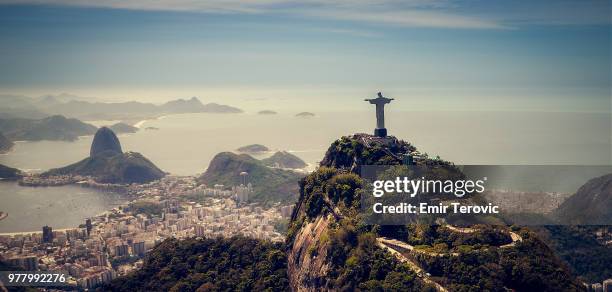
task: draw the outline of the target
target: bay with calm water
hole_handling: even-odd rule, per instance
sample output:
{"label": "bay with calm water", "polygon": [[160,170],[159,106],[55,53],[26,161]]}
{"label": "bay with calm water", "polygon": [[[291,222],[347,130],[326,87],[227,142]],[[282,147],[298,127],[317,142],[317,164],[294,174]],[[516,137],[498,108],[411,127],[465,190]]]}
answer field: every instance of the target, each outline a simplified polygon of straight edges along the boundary
{"label": "bay with calm water", "polygon": [[[611,113],[506,112],[417,112],[395,111],[391,108],[386,115],[389,134],[412,143],[422,152],[461,164],[551,165],[612,165],[611,126]],[[265,145],[274,151],[287,150],[300,157],[313,167],[321,160],[326,150],[333,141],[341,136],[359,132],[371,133],[376,122],[373,111],[361,112],[322,112],[311,118],[298,118],[292,113],[280,113],[276,115],[238,114],[189,114],[171,115],[141,123],[142,128],[138,133],[118,135],[124,151],[140,152],[165,171],[177,175],[195,175],[204,171],[215,154],[224,151],[231,151],[241,146],[256,143]],[[94,214],[73,210],[75,215],[66,216],[73,204],[94,205],[91,213],[110,206],[112,200],[98,191],[67,187],[55,188],[29,188],[3,182],[0,186],[0,211],[8,209],[10,219],[0,220],[0,232],[17,231],[36,227],[36,230],[54,217],[67,217],[55,219],[59,225],[78,225],[84,217]],[[88,155],[92,137],[88,136],[73,142],[52,141],[18,142],[12,152],[0,156],[0,163],[32,172],[38,172],[76,162]],[[41,197],[53,198],[54,204],[38,205]],[[21,204],[28,213],[10,211]],[[96,199],[86,204],[78,198],[88,196]],[[148,127],[155,127],[159,130],[144,130]],[[98,126],[105,122],[96,121]]]}
{"label": "bay with calm water", "polygon": [[21,187],[16,182],[0,181],[0,211],[7,212],[9,216],[0,221],[0,233],[6,233],[32,231],[41,231],[42,226],[47,225],[51,226],[55,229],[69,228],[84,224],[86,218],[97,215],[116,206],[124,201],[119,194],[76,186],[40,187]]}

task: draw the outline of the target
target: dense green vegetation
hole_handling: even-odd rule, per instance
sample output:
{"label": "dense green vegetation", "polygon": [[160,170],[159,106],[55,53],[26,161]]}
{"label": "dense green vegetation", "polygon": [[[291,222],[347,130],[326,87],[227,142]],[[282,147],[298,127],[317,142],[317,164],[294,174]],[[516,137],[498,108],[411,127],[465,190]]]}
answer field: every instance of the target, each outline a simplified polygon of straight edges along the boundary
{"label": "dense green vegetation", "polygon": [[[331,270],[320,288],[353,290],[357,288],[379,290],[383,288],[392,289],[388,277],[405,279],[402,290],[422,290],[422,281],[397,260],[376,246],[376,237],[389,237],[398,239],[412,245],[421,252],[405,252],[405,256],[416,262],[436,281],[452,291],[475,291],[479,290],[502,291],[509,289],[520,291],[582,291],[583,287],[572,274],[569,269],[536,234],[526,229],[515,228],[523,240],[512,246],[501,248],[500,246],[511,243],[509,228],[505,226],[472,226],[477,232],[457,232],[441,226],[416,224],[390,226],[366,225],[360,220],[363,215],[359,213],[360,195],[367,186],[362,179],[352,173],[360,169],[360,164],[400,165],[399,154],[414,150],[408,143],[399,142],[388,147],[373,145],[366,147],[357,137],[343,137],[332,145],[318,170],[310,174],[300,182],[300,199],[297,206],[298,210],[289,226],[287,245],[290,251],[290,260],[302,256],[298,251],[306,249],[311,257],[325,255]],[[320,218],[330,214],[334,217],[318,241],[303,246],[303,240],[295,248],[296,239],[309,236],[302,233],[307,224],[316,222]],[[462,173],[453,171],[453,165],[437,159],[420,160],[421,165],[450,166],[441,168],[440,175],[460,178]]]}
{"label": "dense green vegetation", "polygon": [[442,245],[446,246],[448,251],[457,251],[468,246],[472,249],[486,248],[490,246],[499,246],[511,243],[512,240],[508,232],[501,227],[495,227],[487,225],[472,226],[472,228],[478,229],[478,232],[472,233],[462,233],[453,231],[447,228],[436,225],[430,225],[414,224],[405,226],[405,232],[395,232],[395,234],[409,234],[404,238],[398,238],[399,236],[390,236],[407,242],[413,245],[441,246]]}
{"label": "dense green vegetation", "polygon": [[166,174],[145,157],[139,153],[133,152],[120,153],[108,152],[108,154],[98,155],[92,157],[88,157],[76,163],[60,168],[52,169],[42,174],[43,176],[58,175],[75,175],[90,176],[94,177],[97,182],[104,183],[118,183],[122,184],[137,183],[144,183],[159,179]]}
{"label": "dense green vegetation", "polygon": [[297,218],[290,223],[287,241],[290,248],[303,223],[311,221],[317,217],[330,212],[339,212],[343,218],[329,226],[328,230],[322,235],[321,239],[308,248],[309,256],[323,256],[316,254],[321,250],[325,253],[326,261],[330,266],[330,271],[325,277],[322,288],[344,291],[351,291],[357,289],[369,291],[383,291],[387,290],[404,291],[435,291],[435,289],[418,280],[416,274],[409,269],[407,265],[400,262],[388,253],[376,246],[376,233],[372,226],[362,225],[357,217],[357,210],[359,206],[359,191],[363,185],[363,181],[355,174],[328,167],[321,167],[303,179],[300,183],[300,200],[298,204],[301,210]]}
{"label": "dense green vegetation", "polygon": [[329,230],[327,235],[320,244],[329,244],[327,257],[332,268],[329,274],[330,288],[348,291],[359,289],[371,291],[386,291],[390,290],[413,291],[435,291],[435,289],[416,279],[416,274],[389,254],[376,246],[376,234],[357,229],[354,223],[349,220],[342,220],[333,228]]}
{"label": "dense green vegetation", "polygon": [[256,202],[265,203],[272,203],[276,202],[291,203],[296,201],[298,190],[298,182],[302,175],[289,170],[275,169],[266,166],[260,161],[246,154],[239,155],[229,152],[223,152],[216,155],[211,162],[206,172],[199,178],[200,182],[204,183],[208,185],[221,184],[228,186],[236,186],[242,184],[242,178],[240,174],[243,172],[249,173],[247,179],[253,186],[254,193],[251,199]]}
{"label": "dense green vegetation", "polygon": [[139,256],[135,255],[126,255],[128,256],[113,257],[110,261],[110,262],[113,267],[113,268],[117,268],[118,266],[126,264],[133,263],[139,260],[140,258]]}
{"label": "dense green vegetation", "polygon": [[550,249],[531,232],[525,229],[518,231],[524,240],[512,248],[483,248],[481,244],[473,245],[466,245],[464,249],[458,249],[460,256],[453,256],[449,255],[441,257],[430,256],[425,254],[412,254],[413,258],[417,260],[424,268],[452,291],[469,291],[485,289],[492,291],[503,291],[507,288],[519,291],[580,291],[582,287],[580,283],[574,279],[566,266],[556,257]]}
{"label": "dense green vegetation", "polygon": [[556,251],[560,258],[564,260],[584,281],[590,283],[601,282],[606,279],[612,278],[612,248],[598,241],[595,234],[597,231],[602,230],[609,232],[609,226],[565,226],[557,225],[555,226],[544,226],[537,229],[538,233],[543,240]]}
{"label": "dense green vegetation", "polygon": [[372,145],[372,147],[367,147],[358,141],[359,136],[349,137],[341,137],[341,139],[334,141],[327,151],[325,156],[321,163],[322,166],[337,168],[352,168],[355,163],[357,166],[364,165],[396,165],[401,164],[401,155],[416,151],[415,147],[402,141],[389,147],[385,147],[378,144]]}
{"label": "dense green vegetation", "polygon": [[161,216],[161,215],[163,211],[163,207],[160,203],[147,201],[136,201],[129,204],[129,209],[132,213],[137,214],[145,214],[149,216]]}
{"label": "dense green vegetation", "polygon": [[234,237],[227,239],[187,239],[183,240],[167,239],[155,248],[145,257],[143,268],[127,276],[118,278],[100,289],[106,291],[265,291],[289,291],[286,267],[287,261],[282,245],[240,237]]}

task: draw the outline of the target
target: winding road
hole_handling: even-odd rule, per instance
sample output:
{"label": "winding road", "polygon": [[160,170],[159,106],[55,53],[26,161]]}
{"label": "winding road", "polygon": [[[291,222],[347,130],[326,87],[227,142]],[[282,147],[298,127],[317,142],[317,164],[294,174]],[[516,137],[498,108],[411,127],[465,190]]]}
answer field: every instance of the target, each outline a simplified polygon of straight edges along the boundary
{"label": "winding road", "polygon": [[[379,247],[390,252],[393,256],[401,262],[406,263],[413,272],[426,283],[430,284],[435,287],[439,291],[449,291],[438,283],[431,279],[430,275],[425,271],[414,261],[404,255],[404,252],[407,253],[413,252],[435,257],[440,257],[448,255],[453,256],[459,256],[460,254],[456,252],[446,253],[439,253],[425,250],[417,249],[414,246],[400,240],[383,237],[378,237],[376,240]],[[521,236],[513,231],[508,231],[513,242],[498,247],[500,248],[507,248],[514,247],[516,243],[523,240]],[[460,233],[473,233],[479,230],[478,229],[472,228],[463,228],[450,225],[444,225],[447,229]]]}

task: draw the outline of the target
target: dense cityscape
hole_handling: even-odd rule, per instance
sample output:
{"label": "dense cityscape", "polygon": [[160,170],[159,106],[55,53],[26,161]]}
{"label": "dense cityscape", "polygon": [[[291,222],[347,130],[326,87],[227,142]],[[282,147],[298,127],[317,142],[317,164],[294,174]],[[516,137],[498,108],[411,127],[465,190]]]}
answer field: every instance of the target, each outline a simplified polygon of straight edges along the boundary
{"label": "dense cityscape", "polygon": [[[126,194],[131,202],[85,220],[81,226],[54,231],[53,226],[44,226],[37,232],[12,233],[0,235],[0,258],[8,263],[29,270],[64,272],[70,275],[68,283],[88,290],[142,266],[142,257],[157,244],[168,238],[209,237],[228,237],[240,235],[277,242],[283,241],[284,237],[279,231],[291,215],[293,206],[281,206],[278,202],[268,207],[258,203],[252,203],[250,199],[253,189],[250,183],[231,186],[198,184],[195,177],[168,176],[160,180],[145,184],[133,184],[127,187]],[[56,178],[57,181],[73,181],[75,178]]]}

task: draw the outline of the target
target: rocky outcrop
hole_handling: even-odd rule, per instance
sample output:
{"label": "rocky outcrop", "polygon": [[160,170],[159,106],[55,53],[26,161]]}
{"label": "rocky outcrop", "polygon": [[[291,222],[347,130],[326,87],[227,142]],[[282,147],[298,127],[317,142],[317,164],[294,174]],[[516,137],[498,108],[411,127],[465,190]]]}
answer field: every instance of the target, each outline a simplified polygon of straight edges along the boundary
{"label": "rocky outcrop", "polygon": [[42,176],[67,175],[92,177],[96,181],[100,183],[128,184],[133,183],[145,183],[159,179],[166,174],[149,160],[139,153],[133,152],[129,152],[123,153],[121,147],[119,140],[112,130],[103,126],[97,132],[91,145],[90,156],[76,163],[60,168],[52,169],[42,174]]}
{"label": "rocky outcrop", "polygon": [[578,191],[567,199],[554,211],[554,215],[560,223],[575,225],[609,225],[612,221],[612,174],[608,174],[603,176],[591,179],[578,189]]}
{"label": "rocky outcrop", "polygon": [[[322,241],[323,236],[327,235],[329,224],[334,221],[331,215],[318,217],[312,222],[305,223],[302,227],[300,232],[296,234],[291,247],[288,253],[290,255],[288,259],[288,271],[290,282],[290,286],[294,288],[294,291],[307,290],[315,291],[320,287],[328,286],[327,282],[330,280],[327,276],[331,266],[327,260],[327,246],[323,244],[316,244]],[[313,257],[313,254],[318,255]]]}
{"label": "rocky outcrop", "polygon": [[119,140],[115,134],[112,130],[106,127],[101,127],[96,133],[93,140],[90,150],[90,157],[94,157],[103,153],[109,154],[110,153],[114,154],[118,154],[122,153],[122,149]]}

